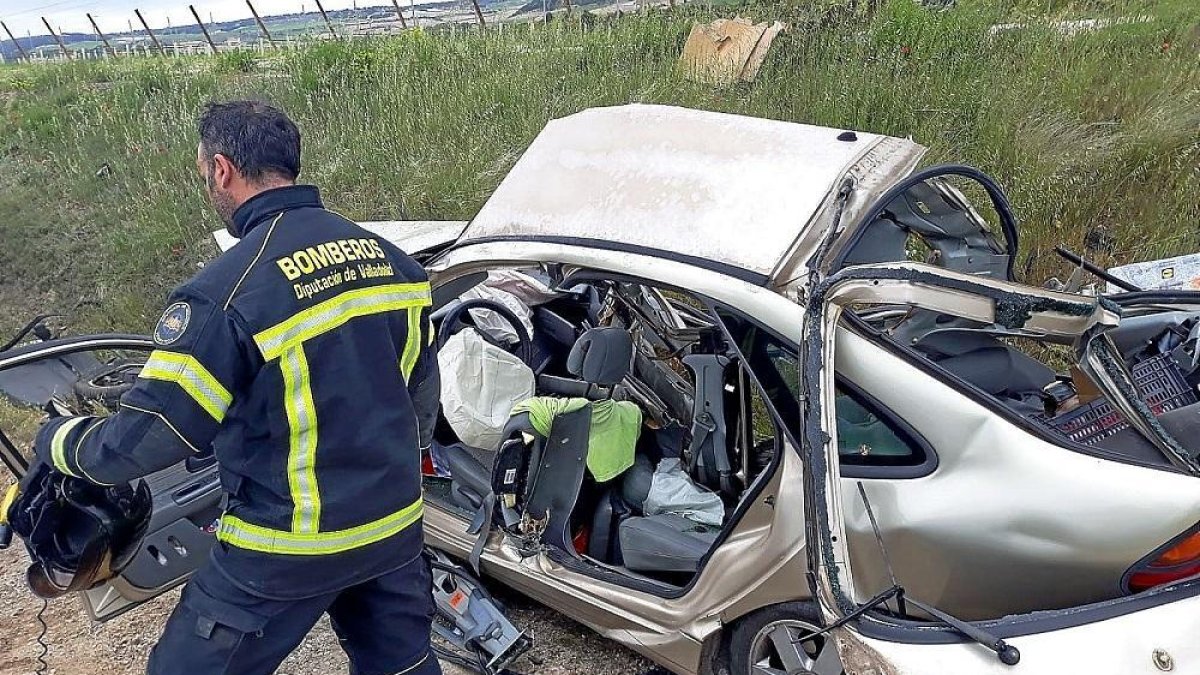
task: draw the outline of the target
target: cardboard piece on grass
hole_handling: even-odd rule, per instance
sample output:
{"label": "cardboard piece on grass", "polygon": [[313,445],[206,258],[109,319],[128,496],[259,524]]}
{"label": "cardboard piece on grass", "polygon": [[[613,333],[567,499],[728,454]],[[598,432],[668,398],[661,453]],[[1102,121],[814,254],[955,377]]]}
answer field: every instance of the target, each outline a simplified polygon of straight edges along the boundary
{"label": "cardboard piece on grass", "polygon": [[786,28],[781,22],[755,24],[741,17],[733,19],[720,19],[710,23],[695,25],[684,47],[680,62],[685,74],[697,81],[714,85],[728,85],[739,81],[750,82],[755,79],[773,41],[777,35]]}

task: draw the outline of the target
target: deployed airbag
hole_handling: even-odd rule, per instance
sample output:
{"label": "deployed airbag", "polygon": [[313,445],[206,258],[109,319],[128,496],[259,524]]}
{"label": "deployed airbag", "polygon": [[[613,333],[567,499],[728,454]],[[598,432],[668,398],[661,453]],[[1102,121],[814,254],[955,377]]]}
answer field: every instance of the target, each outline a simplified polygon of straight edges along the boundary
{"label": "deployed airbag", "polygon": [[[497,302],[506,307],[520,319],[527,335],[533,334],[532,307],[550,301],[559,295],[544,281],[518,270],[493,270],[488,272],[487,281],[460,295],[460,300],[481,299]],[[468,311],[478,329],[497,341],[514,344],[519,340],[517,333],[505,318],[487,308],[475,308]]]}
{"label": "deployed airbag", "polygon": [[536,388],[533,371],[517,357],[485,341],[475,330],[466,329],[452,336],[438,354],[438,361],[441,372],[441,392],[443,415],[460,440],[468,446],[495,451],[502,439],[502,432],[515,405],[532,397]]}

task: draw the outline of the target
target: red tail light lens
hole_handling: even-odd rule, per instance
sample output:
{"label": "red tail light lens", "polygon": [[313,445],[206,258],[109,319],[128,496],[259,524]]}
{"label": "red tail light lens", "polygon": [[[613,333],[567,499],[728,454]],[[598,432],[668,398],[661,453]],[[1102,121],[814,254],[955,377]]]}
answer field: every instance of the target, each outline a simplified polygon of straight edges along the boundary
{"label": "red tail light lens", "polygon": [[1138,592],[1200,574],[1200,531],[1194,531],[1170,543],[1169,547],[1147,563],[1141,563],[1128,574],[1126,585],[1131,592]]}

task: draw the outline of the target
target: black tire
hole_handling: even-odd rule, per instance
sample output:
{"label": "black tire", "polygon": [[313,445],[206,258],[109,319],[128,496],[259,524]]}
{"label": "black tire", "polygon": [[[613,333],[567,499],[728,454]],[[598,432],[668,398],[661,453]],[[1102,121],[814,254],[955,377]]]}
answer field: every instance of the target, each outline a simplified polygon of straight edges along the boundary
{"label": "black tire", "polygon": [[122,358],[110,362],[101,364],[81,375],[74,385],[75,395],[84,401],[96,401],[115,411],[121,397],[133,387],[137,372],[144,364],[146,359]]}
{"label": "black tire", "polygon": [[[795,643],[803,653],[788,654],[786,660],[780,658],[776,645],[786,643],[791,644],[791,640],[772,640],[772,636],[787,635],[793,639],[802,638],[804,634],[816,632],[822,624],[816,606],[809,602],[789,602],[770,606],[752,613],[736,623],[730,635],[727,649],[728,665],[732,675],[796,675],[814,673],[821,675],[841,675],[842,671],[833,640],[823,636]],[[806,669],[806,665],[817,669]]]}

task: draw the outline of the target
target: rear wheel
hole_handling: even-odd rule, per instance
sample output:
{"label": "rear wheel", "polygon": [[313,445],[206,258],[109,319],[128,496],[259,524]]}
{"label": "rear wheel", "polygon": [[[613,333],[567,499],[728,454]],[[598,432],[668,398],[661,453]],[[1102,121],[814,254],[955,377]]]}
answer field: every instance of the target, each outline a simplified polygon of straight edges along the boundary
{"label": "rear wheel", "polygon": [[728,649],[730,670],[735,675],[843,675],[843,669],[833,641],[826,636],[814,636],[820,630],[817,610],[811,603],[793,602],[771,606],[750,615],[736,625],[731,635]]}

